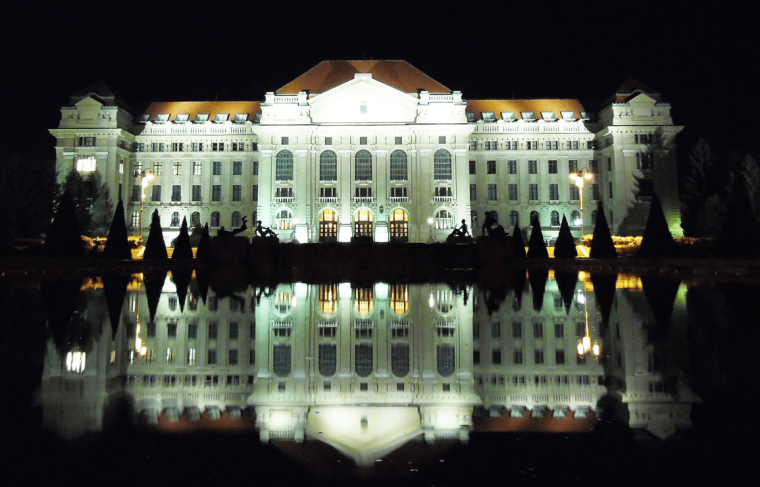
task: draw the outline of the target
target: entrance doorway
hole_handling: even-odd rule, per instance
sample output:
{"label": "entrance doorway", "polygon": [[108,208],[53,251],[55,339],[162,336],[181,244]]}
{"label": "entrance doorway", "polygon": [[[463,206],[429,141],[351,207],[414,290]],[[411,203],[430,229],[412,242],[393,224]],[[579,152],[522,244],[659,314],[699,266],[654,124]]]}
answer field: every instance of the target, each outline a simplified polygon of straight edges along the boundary
{"label": "entrance doorway", "polygon": [[392,211],[390,217],[390,242],[408,242],[408,231],[409,233],[408,222],[409,218],[408,213],[404,210],[399,208]]}
{"label": "entrance doorway", "polygon": [[331,209],[325,209],[320,213],[319,220],[319,242],[337,242],[338,224],[337,213]]}

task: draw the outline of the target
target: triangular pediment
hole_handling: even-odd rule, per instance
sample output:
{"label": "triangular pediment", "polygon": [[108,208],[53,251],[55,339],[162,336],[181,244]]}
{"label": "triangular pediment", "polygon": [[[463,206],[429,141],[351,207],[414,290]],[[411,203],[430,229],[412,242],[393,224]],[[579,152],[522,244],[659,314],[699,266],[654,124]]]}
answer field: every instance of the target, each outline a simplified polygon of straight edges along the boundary
{"label": "triangular pediment", "polygon": [[309,100],[311,108],[311,118],[314,123],[342,123],[361,124],[384,123],[414,123],[417,113],[417,98],[389,86],[372,78],[370,74],[360,73],[355,78]]}
{"label": "triangular pediment", "polygon": [[630,106],[653,106],[658,101],[651,97],[646,94],[640,92],[631,96],[628,102]]}
{"label": "triangular pediment", "polygon": [[93,98],[88,96],[74,104],[79,108],[87,109],[87,108],[91,109],[94,108],[99,109],[103,104]]}

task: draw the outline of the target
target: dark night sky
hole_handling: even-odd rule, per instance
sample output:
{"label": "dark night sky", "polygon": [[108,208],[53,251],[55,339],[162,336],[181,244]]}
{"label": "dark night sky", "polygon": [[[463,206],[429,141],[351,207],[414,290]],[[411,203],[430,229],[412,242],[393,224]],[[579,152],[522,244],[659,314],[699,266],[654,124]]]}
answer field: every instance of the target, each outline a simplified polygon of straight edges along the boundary
{"label": "dark night sky", "polygon": [[659,90],[672,105],[675,122],[687,126],[680,143],[687,148],[696,136],[745,151],[758,149],[760,88],[748,72],[756,63],[755,14],[749,11],[724,11],[716,1],[711,7],[697,7],[695,2],[660,3],[650,7],[642,3],[608,3],[599,10],[584,10],[583,2],[567,2],[560,8],[543,2],[537,7],[518,8],[516,2],[464,2],[454,9],[428,1],[418,8],[412,2],[358,3],[335,10],[315,2],[308,7],[283,4],[267,7],[255,2],[240,2],[237,7],[222,8],[211,2],[197,7],[190,3],[149,2],[26,2],[1,20],[0,47],[6,74],[2,76],[2,145],[5,151],[20,149],[30,158],[54,158],[53,140],[46,129],[57,126],[60,106],[66,103],[70,94],[102,78],[138,115],[150,101],[193,100],[262,100],[265,92],[276,90],[324,59],[405,59],[451,89],[462,91],[465,98],[578,98],[593,112],[629,75]]}

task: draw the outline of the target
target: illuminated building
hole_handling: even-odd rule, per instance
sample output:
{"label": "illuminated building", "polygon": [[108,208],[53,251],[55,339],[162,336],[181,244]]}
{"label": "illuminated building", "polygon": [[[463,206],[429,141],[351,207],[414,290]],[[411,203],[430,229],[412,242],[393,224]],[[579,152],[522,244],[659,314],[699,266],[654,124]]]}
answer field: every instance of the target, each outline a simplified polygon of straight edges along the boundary
{"label": "illuminated building", "polygon": [[56,137],[57,167],[61,179],[73,166],[86,175],[98,170],[114,199],[119,196],[128,201],[127,222],[137,231],[139,223],[140,182],[134,175],[150,169],[157,177],[146,190],[145,210],[159,209],[167,241],[175,236],[184,216],[191,222],[209,223],[211,228],[240,226],[243,215],[276,229],[282,241],[348,241],[355,236],[367,236],[376,241],[440,241],[464,218],[475,233],[486,211],[495,211],[504,227],[526,226],[537,217],[548,240],[557,236],[563,213],[578,236],[581,227],[578,189],[569,178],[571,172],[586,168],[595,176],[586,184],[584,224],[589,233],[595,223],[595,201],[603,200],[613,232],[642,234],[651,194],[658,193],[674,235],[681,235],[675,158],[646,149],[658,143],[655,131],[661,129],[669,155],[674,156],[674,136],[683,128],[673,125],[669,107],[655,90],[629,79],[594,117],[577,99],[495,100],[469,100],[403,61],[324,61],[275,92],[264,93],[264,102],[153,102],[143,114],[133,114],[102,84],[76,93],[62,110],[61,123],[50,132]]}

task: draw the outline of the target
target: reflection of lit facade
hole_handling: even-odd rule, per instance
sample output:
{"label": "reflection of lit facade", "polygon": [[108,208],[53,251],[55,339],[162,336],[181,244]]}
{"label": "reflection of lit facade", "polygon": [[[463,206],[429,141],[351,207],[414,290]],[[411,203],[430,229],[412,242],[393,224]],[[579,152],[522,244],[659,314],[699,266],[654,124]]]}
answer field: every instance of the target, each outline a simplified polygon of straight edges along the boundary
{"label": "reflection of lit facade", "polygon": [[[146,190],[146,211],[159,208],[166,238],[174,237],[182,220],[208,222],[211,228],[240,227],[243,215],[277,229],[281,239],[305,241],[347,241],[352,237],[368,237],[376,241],[427,241],[430,236],[441,241],[463,218],[475,229],[487,210],[496,212],[502,225],[527,227],[537,217],[547,238],[556,237],[563,213],[578,233],[581,227],[580,194],[568,175],[584,167],[594,174],[583,195],[588,211],[582,216],[587,229],[593,227],[595,202],[603,200],[613,232],[625,221],[630,206],[648,201],[653,191],[659,194],[674,233],[680,232],[675,165],[652,159],[646,149],[656,128],[662,128],[669,144],[680,130],[670,118],[670,107],[656,91],[630,79],[601,110],[597,121],[577,99],[533,100],[467,100],[404,61],[324,61],[275,92],[265,93],[263,102],[154,102],[137,119],[103,84],[77,93],[63,110],[59,127],[50,131],[57,138],[57,168],[62,178],[73,166],[86,175],[98,171],[113,197],[127,200],[127,223],[139,227],[139,184],[134,174],[151,170],[157,177]],[[634,194],[634,177],[639,179],[638,195]]]}
{"label": "reflection of lit facade", "polygon": [[[167,277],[154,321],[150,322],[145,292],[128,291],[121,322],[135,324],[139,312],[145,354],[135,353],[135,332],[122,325],[112,341],[108,332],[94,338],[83,361],[80,348],[62,355],[50,345],[40,397],[48,427],[69,430],[69,435],[102,428],[106,406],[125,394],[144,421],[170,428],[214,427],[215,421],[243,423],[250,410],[262,440],[283,439],[298,441],[310,438],[325,442],[364,465],[418,436],[430,442],[446,437],[467,441],[473,424],[473,409],[483,407],[491,418],[550,418],[570,422],[593,417],[601,398],[609,393],[609,376],[619,377],[628,387],[623,401],[630,406],[632,427],[651,427],[643,418],[665,411],[687,413],[693,398],[679,402],[649,392],[651,378],[639,378],[638,362],[647,363],[647,348],[641,344],[636,322],[627,323],[617,297],[610,330],[624,330],[620,338],[601,333],[593,294],[579,282],[568,314],[553,280],[547,283],[542,313],[533,310],[531,293],[525,292],[521,307],[511,293],[490,316],[485,308],[486,292],[475,289],[457,291],[446,285],[375,284],[355,287],[348,283],[313,285],[298,283],[244,292],[228,298],[210,294],[206,303],[189,293],[183,313],[173,284]],[[589,310],[591,335],[618,366],[577,357],[575,347]],[[88,291],[92,323],[110,329],[101,294]],[[686,426],[679,418],[672,427]]]}

